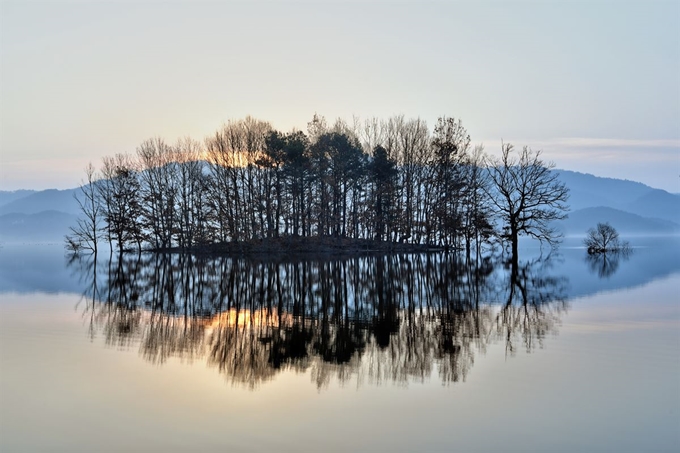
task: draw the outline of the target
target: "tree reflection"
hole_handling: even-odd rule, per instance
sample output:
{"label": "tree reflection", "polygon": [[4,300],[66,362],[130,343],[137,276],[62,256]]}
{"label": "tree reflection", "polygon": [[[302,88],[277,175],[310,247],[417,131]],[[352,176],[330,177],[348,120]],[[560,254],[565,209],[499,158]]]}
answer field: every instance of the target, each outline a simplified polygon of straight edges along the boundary
{"label": "tree reflection", "polygon": [[309,372],[316,386],[323,387],[333,381],[381,384],[388,382],[403,384],[427,380],[436,373],[444,384],[465,380],[477,354],[484,354],[489,344],[502,340],[512,355],[520,341],[528,351],[541,344],[547,334],[556,332],[560,314],[566,309],[565,294],[566,278],[550,276],[550,259],[522,263],[508,270],[487,259],[472,267],[449,254],[371,256],[344,260],[257,262],[244,259],[198,257],[190,255],[141,254],[136,256],[124,255],[98,265],[85,259],[70,262],[72,269],[90,282],[84,295],[86,319],[91,337],[102,332],[107,345],[120,348],[138,347],[142,358],[158,365],[173,357],[188,361],[205,361],[232,383],[255,388],[285,370]]}
{"label": "tree reflection", "polygon": [[632,252],[630,248],[624,248],[626,249],[610,251],[606,253],[587,254],[585,260],[592,272],[597,274],[600,278],[610,278],[618,269],[621,261],[627,260]]}
{"label": "tree reflection", "polygon": [[505,340],[507,353],[514,354],[516,350],[516,339],[520,338],[527,352],[537,347],[542,347],[544,338],[549,334],[556,334],[561,314],[567,310],[566,298],[567,278],[549,274],[555,259],[551,256],[546,258],[539,258],[517,265],[512,264],[507,286],[506,301],[497,316],[495,323],[497,336]]}

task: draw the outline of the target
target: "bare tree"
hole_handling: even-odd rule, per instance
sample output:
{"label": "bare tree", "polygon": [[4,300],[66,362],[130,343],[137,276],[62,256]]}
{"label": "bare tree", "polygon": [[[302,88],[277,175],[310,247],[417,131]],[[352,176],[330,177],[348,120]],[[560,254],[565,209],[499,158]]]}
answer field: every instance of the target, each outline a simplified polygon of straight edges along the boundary
{"label": "bare tree", "polygon": [[208,200],[212,211],[213,222],[216,229],[216,237],[219,241],[240,240],[240,229],[237,224],[238,219],[242,217],[239,212],[240,204],[240,194],[238,188],[238,169],[241,165],[240,158],[241,139],[233,122],[227,123],[211,137],[206,140],[206,147],[211,177],[211,189]]}
{"label": "bare tree", "polygon": [[323,115],[319,115],[315,113],[311,121],[307,125],[307,134],[311,143],[315,143],[322,134],[328,132],[328,128],[326,120]]}
{"label": "bare tree", "polygon": [[629,248],[627,241],[620,241],[619,234],[615,228],[608,223],[598,223],[596,228],[590,228],[587,233],[587,236],[584,240],[584,244],[587,248],[589,254],[594,254],[611,252],[615,252]]}
{"label": "bare tree", "polygon": [[382,123],[376,116],[365,120],[358,127],[358,133],[360,141],[365,153],[369,154],[374,150],[376,146],[381,145],[382,147],[384,140],[384,128]]}
{"label": "bare tree", "polygon": [[205,235],[205,194],[207,183],[204,173],[204,163],[200,159],[202,149],[201,144],[187,137],[178,141],[174,148],[174,160],[177,166],[178,189],[177,206],[177,244],[183,248],[190,248],[195,242],[196,238],[202,239]]}
{"label": "bare tree", "polygon": [[136,243],[139,251],[145,238],[144,232],[140,224],[140,219],[142,212],[140,201],[140,185],[135,164],[128,154],[117,154],[112,158],[106,156],[103,160],[102,175],[106,184],[98,185],[99,194],[102,200],[104,218],[107,225],[107,232],[111,248],[114,241],[116,244],[121,255],[128,243]]}
{"label": "bare tree", "polygon": [[176,172],[178,167],[174,163],[173,148],[167,144],[162,138],[157,137],[143,142],[137,149],[140,170],[139,174],[141,194],[144,204],[144,224],[149,229],[155,248],[168,248],[172,246],[172,237],[176,218],[175,211],[178,192]]}
{"label": "bare tree", "polygon": [[475,245],[477,263],[481,260],[481,252],[482,244],[487,241],[493,234],[493,227],[491,223],[492,213],[489,200],[484,193],[488,190],[489,180],[483,167],[485,156],[483,146],[479,145],[475,147],[468,157],[464,172],[465,184],[463,207],[463,226],[465,239],[466,255],[469,262],[471,255],[471,246]]}
{"label": "bare tree", "polygon": [[565,184],[559,180],[558,175],[550,170],[555,167],[553,162],[545,163],[541,158],[541,151],[533,151],[526,146],[516,155],[512,144],[503,144],[501,159],[490,157],[486,158],[488,175],[491,184],[485,189],[492,205],[497,211],[504,228],[503,238],[509,240],[512,246],[513,264],[518,262],[518,239],[520,235],[525,235],[538,239],[551,245],[555,245],[560,237],[551,222],[566,218],[567,203],[569,191]]}
{"label": "bare tree", "polygon": [[267,172],[260,165],[266,161],[266,138],[272,129],[268,122],[247,117],[243,120],[227,122],[213,137],[206,140],[206,149],[213,186],[209,199],[214,211],[214,221],[220,241],[239,241],[262,237],[269,229],[267,223],[274,220],[267,212],[273,210],[273,205],[267,205],[265,199],[271,192],[271,178],[259,178]]}
{"label": "bare tree", "polygon": [[412,119],[401,123],[397,131],[397,152],[396,159],[400,175],[398,185],[401,192],[396,201],[401,205],[395,208],[401,215],[399,230],[399,240],[403,242],[408,241],[419,240],[416,224],[419,214],[428,202],[421,195],[424,185],[423,179],[431,150],[428,130],[425,121],[418,119]]}
{"label": "bare tree", "polygon": [[103,207],[96,187],[99,178],[92,163],[89,163],[85,169],[86,176],[80,188],[80,192],[73,195],[80,208],[81,216],[78,218],[76,226],[70,227],[70,233],[65,238],[66,246],[68,250],[76,254],[82,250],[87,250],[93,254],[96,260],[98,240],[102,237],[101,223],[103,219]]}
{"label": "bare tree", "polygon": [[265,140],[272,128],[270,123],[248,116],[238,123],[243,139],[243,146],[240,151],[244,161],[244,168],[240,170],[241,180],[241,186],[244,191],[243,197],[244,205],[242,211],[247,217],[247,222],[244,226],[248,238],[263,238],[266,232],[266,207],[264,201],[268,194],[263,184],[265,179],[257,163],[264,155],[266,145]]}

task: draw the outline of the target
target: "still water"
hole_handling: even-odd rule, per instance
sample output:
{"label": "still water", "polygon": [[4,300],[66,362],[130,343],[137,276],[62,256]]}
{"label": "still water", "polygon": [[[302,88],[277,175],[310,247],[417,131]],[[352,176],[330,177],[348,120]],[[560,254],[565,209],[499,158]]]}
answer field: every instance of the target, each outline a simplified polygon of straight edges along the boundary
{"label": "still water", "polygon": [[577,240],[565,242],[558,253],[549,254],[527,244],[518,269],[512,270],[499,257],[471,266],[445,255],[370,257],[345,260],[266,262],[157,255],[127,256],[123,259],[67,260],[60,245],[5,245],[0,251],[0,451],[386,451],[680,451],[680,244],[677,239],[635,239],[631,256],[589,260]]}

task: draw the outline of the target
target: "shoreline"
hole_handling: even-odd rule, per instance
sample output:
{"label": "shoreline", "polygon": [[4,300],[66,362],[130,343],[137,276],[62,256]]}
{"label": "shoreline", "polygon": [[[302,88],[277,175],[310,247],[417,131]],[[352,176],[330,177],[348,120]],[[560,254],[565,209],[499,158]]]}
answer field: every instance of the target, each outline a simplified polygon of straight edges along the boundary
{"label": "shoreline", "polygon": [[348,258],[356,256],[365,256],[391,254],[413,254],[446,252],[446,247],[423,244],[412,244],[364,239],[355,239],[329,236],[319,237],[301,237],[287,236],[283,237],[239,242],[229,242],[199,245],[188,248],[175,247],[164,249],[154,249],[148,250],[154,253],[161,253],[243,257],[247,258],[273,260],[304,258]]}

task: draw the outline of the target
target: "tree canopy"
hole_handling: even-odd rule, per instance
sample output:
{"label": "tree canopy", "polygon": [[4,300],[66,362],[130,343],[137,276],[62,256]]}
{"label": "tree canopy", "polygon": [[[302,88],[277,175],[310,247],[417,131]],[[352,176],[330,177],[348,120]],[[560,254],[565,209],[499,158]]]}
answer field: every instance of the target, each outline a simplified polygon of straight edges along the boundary
{"label": "tree canopy", "polygon": [[487,194],[503,225],[503,237],[509,240],[515,259],[518,255],[518,239],[520,235],[526,235],[554,245],[560,236],[555,229],[553,222],[565,218],[568,207],[566,203],[569,196],[568,188],[551,170],[555,164],[544,162],[541,158],[541,151],[534,151],[527,147],[516,153],[512,144],[504,144],[500,159],[487,158],[487,169],[489,178],[492,183],[487,190]]}

